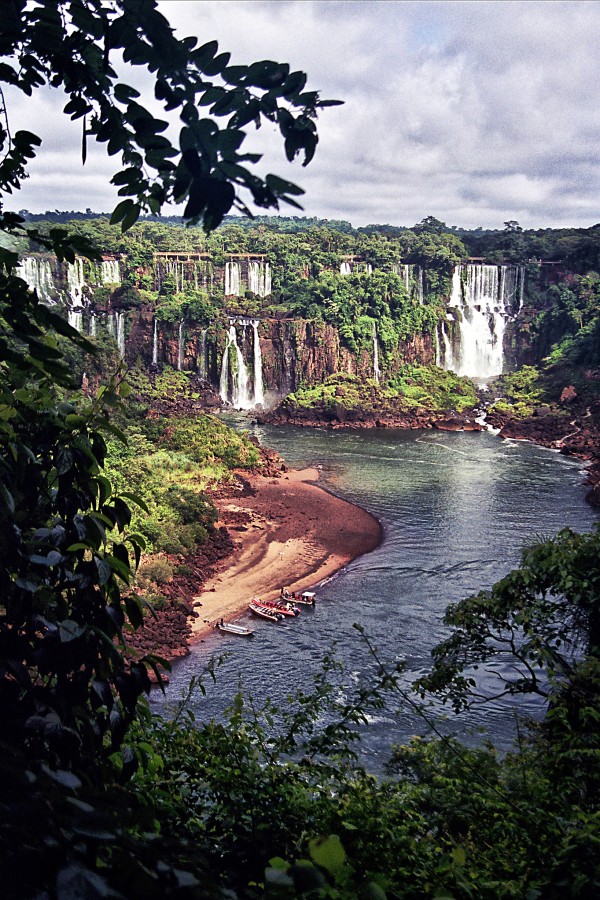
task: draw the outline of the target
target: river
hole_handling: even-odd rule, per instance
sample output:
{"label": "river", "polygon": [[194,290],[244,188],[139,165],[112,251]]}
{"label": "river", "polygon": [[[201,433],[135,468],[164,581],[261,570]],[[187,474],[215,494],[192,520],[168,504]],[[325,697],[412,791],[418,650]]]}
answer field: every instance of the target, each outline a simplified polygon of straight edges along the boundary
{"label": "river", "polygon": [[[376,550],[358,559],[318,588],[319,601],[315,611],[304,610],[299,618],[281,627],[253,621],[256,633],[251,642],[219,634],[193,647],[190,656],[176,664],[167,694],[167,704],[179,697],[192,676],[202,671],[211,652],[232,651],[220,668],[216,686],[207,684],[207,696],[195,695],[192,703],[199,718],[219,717],[238,689],[238,680],[259,704],[267,697],[285,708],[290,692],[310,686],[312,674],[334,642],[344,671],[338,686],[340,703],[349,698],[353,687],[370,681],[375,662],[353,624],[361,624],[385,661],[406,661],[405,686],[430,665],[430,649],[447,634],[441,620],[447,604],[489,586],[518,564],[523,545],[554,535],[562,526],[588,531],[599,516],[585,501],[582,463],[528,443],[504,440],[487,433],[385,430],[341,431],[255,426],[249,429],[263,444],[277,450],[292,467],[320,466],[324,487],[372,512],[383,523],[384,539]],[[369,768],[380,771],[392,745],[428,731],[428,725],[405,704],[391,699],[388,709],[369,714],[369,726],[361,729],[361,758]],[[506,702],[440,720],[441,710],[432,710],[439,728],[477,743],[485,733],[501,750],[511,745],[515,732],[516,712],[536,714],[536,703],[527,701],[516,705]],[[164,710],[165,700],[154,693],[154,708]]]}

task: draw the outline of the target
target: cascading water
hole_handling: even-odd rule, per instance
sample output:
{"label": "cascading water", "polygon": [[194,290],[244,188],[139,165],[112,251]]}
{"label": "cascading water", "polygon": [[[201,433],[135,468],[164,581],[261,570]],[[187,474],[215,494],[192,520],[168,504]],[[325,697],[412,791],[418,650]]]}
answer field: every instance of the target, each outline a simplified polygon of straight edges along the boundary
{"label": "cascading water", "polygon": [[200,378],[205,379],[207,378],[207,373],[208,369],[207,362],[207,333],[208,329],[203,329],[201,333],[199,361],[199,374]]}
{"label": "cascading water", "polygon": [[379,353],[377,335],[376,324],[377,323],[373,322],[373,355],[374,377],[375,381],[379,384],[381,376],[381,371],[379,365]]}
{"label": "cascading water", "polygon": [[[248,375],[242,352],[237,342],[237,336],[235,325],[231,323],[228,330],[228,338],[223,357],[220,382],[220,395],[223,402],[230,402],[236,409],[249,409],[253,406],[248,395]],[[231,370],[231,398],[229,394],[230,368]],[[230,356],[233,351],[235,355],[231,364]]]}
{"label": "cascading water", "polygon": [[102,260],[100,270],[101,280],[103,284],[120,284],[121,282],[119,263],[115,258],[111,260]]}
{"label": "cascading water", "polygon": [[236,261],[228,261],[225,266],[225,296],[240,296],[240,263]]}
{"label": "cascading water", "polygon": [[80,258],[76,258],[74,263],[68,263],[67,268],[67,282],[69,297],[73,306],[83,306],[83,290],[86,285],[84,269],[84,261]]}
{"label": "cascading water", "polygon": [[54,282],[51,264],[49,260],[32,257],[24,257],[20,262],[16,270],[17,276],[24,280],[32,291],[36,291],[38,296],[43,303],[52,304],[55,300],[57,291]]}
{"label": "cascading water", "polygon": [[69,325],[70,325],[78,331],[82,333],[83,323],[83,317],[81,309],[70,309],[67,311],[68,321]]}
{"label": "cascading water", "polygon": [[183,368],[184,354],[184,323],[183,319],[179,322],[178,337],[178,349],[177,368],[180,372]]}
{"label": "cascading water", "polygon": [[[228,403],[239,409],[250,409],[260,405],[264,405],[264,391],[262,371],[262,356],[258,331],[259,319],[231,319],[227,336],[227,342],[223,355],[220,379],[220,395],[223,402]],[[243,348],[247,349],[247,329],[250,324],[252,328],[253,356],[253,392],[250,391],[250,375],[248,366],[244,358]],[[236,323],[242,327],[242,334],[238,342],[238,335],[236,329]]]}
{"label": "cascading water", "polygon": [[125,312],[115,313],[115,335],[118,351],[123,360],[125,357]]}
{"label": "cascading water", "polygon": [[352,267],[350,263],[346,261],[342,261],[340,265],[340,275],[350,275],[352,272]]}
{"label": "cascading water", "polygon": [[89,324],[89,333],[91,337],[96,337],[97,333],[97,317],[95,313],[91,313]]}
{"label": "cascading water", "polygon": [[252,320],[253,336],[254,380],[254,405],[264,405],[264,394],[262,372],[262,357],[258,329],[258,320]]}
{"label": "cascading water", "polygon": [[423,270],[419,265],[418,269],[417,280],[417,294],[419,305],[423,306],[424,300],[423,273]]}
{"label": "cascading water", "polygon": [[154,319],[153,336],[152,363],[155,367],[158,365],[158,322],[156,318]]}
{"label": "cascading water", "polygon": [[444,340],[444,367],[462,375],[483,379],[500,375],[503,370],[503,339],[507,321],[518,313],[522,301],[524,272],[522,268],[511,266],[467,265],[456,267],[453,273],[452,290],[449,307],[458,311],[457,323],[458,339],[451,343],[446,328],[441,329]]}
{"label": "cascading water", "polygon": [[271,292],[271,278],[270,263],[262,261],[249,261],[248,266],[248,290],[260,297],[267,297]]}

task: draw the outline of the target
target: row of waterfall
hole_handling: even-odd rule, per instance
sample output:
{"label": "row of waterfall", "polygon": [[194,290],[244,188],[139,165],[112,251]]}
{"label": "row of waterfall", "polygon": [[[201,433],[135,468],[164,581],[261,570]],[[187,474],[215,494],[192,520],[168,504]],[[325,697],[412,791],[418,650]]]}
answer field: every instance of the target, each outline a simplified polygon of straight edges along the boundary
{"label": "row of waterfall", "polygon": [[437,354],[444,368],[476,379],[485,379],[502,374],[504,362],[503,340],[507,323],[518,315],[523,305],[524,278],[524,268],[515,266],[475,265],[462,265],[456,267],[453,273],[451,294],[446,321],[441,324],[441,337],[444,351],[439,346],[439,334]]}
{"label": "row of waterfall", "polygon": [[269,296],[272,290],[271,268],[267,261],[247,259],[243,267],[241,260],[231,260],[225,264],[225,279],[224,290],[225,296],[239,297],[242,293],[245,284],[248,291],[262,298]]}
{"label": "row of waterfall", "polygon": [[[249,409],[264,404],[264,394],[262,370],[262,356],[258,331],[259,319],[238,318],[229,320],[227,340],[222,359],[219,388],[221,399],[238,409]],[[250,343],[253,347],[250,354]],[[248,362],[252,359],[252,365]]]}

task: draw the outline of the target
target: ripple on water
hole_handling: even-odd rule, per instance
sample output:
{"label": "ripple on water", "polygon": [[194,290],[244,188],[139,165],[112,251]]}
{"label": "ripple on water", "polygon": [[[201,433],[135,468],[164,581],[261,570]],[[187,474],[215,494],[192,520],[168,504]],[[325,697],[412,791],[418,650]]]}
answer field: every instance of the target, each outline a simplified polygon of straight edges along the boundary
{"label": "ripple on water", "polygon": [[[247,643],[234,638],[197,644],[190,655],[176,665],[167,696],[175,699],[193,674],[200,672],[211,652],[231,651],[219,670],[217,686],[208,686],[208,697],[195,701],[199,717],[219,717],[237,690],[238,680],[258,700],[269,698],[285,707],[291,692],[309,689],[323,657],[334,643],[345,670],[346,695],[355,684],[368,682],[376,667],[353,623],[361,623],[385,660],[406,659],[405,686],[429,665],[431,648],[447,634],[441,620],[447,604],[491,585],[519,562],[521,548],[566,526],[582,531],[590,529],[597,516],[584,500],[580,463],[527,443],[508,443],[488,434],[385,431],[358,433],[255,427],[260,442],[279,451],[292,466],[321,465],[324,482],[333,491],[371,511],[384,526],[384,542],[370,554],[356,560],[319,588],[320,599],[315,611],[302,611],[300,618],[281,627],[255,621],[256,637]],[[515,732],[515,714],[539,712],[537,701],[502,702],[457,718],[441,719],[443,730],[456,731],[467,740],[478,741],[481,726],[499,747],[508,747]],[[374,714],[360,744],[365,761],[377,769],[383,765],[391,744],[405,741],[414,733],[427,733],[427,727],[405,703]]]}

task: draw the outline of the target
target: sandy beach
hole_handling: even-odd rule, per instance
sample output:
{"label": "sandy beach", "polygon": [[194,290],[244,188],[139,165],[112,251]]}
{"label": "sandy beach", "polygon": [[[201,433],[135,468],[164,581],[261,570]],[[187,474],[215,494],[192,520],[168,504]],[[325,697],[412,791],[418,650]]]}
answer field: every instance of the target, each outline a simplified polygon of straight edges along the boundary
{"label": "sandy beach", "polygon": [[219,619],[232,620],[247,609],[249,601],[256,596],[269,600],[277,598],[282,587],[297,591],[312,588],[357,557],[374,549],[381,542],[382,530],[379,521],[362,509],[332,495],[318,485],[319,471],[311,468],[272,478],[259,475],[244,476],[248,486],[239,497],[230,495],[217,500],[221,525],[226,525],[235,543],[234,553],[205,585],[200,598],[202,605],[192,626],[192,640],[198,640],[208,633]]}

